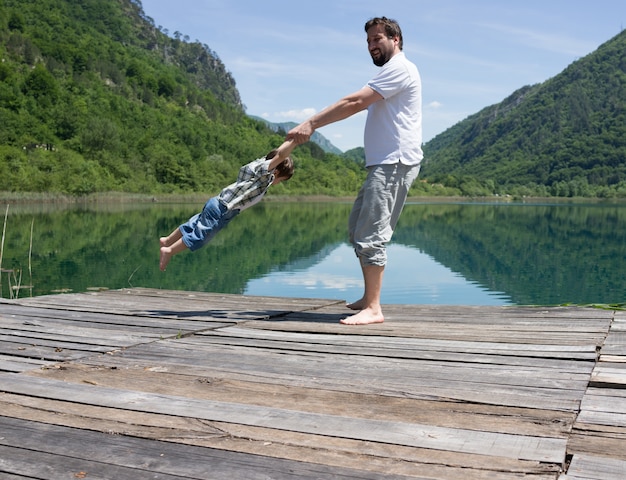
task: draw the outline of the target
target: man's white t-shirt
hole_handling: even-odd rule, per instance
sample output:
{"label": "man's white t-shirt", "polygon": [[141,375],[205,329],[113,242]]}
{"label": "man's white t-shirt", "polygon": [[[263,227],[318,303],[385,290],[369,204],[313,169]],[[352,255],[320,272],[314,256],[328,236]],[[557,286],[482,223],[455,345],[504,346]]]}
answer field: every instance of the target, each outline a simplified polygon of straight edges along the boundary
{"label": "man's white t-shirt", "polygon": [[367,84],[371,88],[380,94],[384,99],[369,105],[364,137],[366,166],[397,163],[398,161],[406,165],[419,165],[423,157],[422,146],[422,113],[421,80],[417,67],[407,59],[404,53],[400,52],[393,56]]}

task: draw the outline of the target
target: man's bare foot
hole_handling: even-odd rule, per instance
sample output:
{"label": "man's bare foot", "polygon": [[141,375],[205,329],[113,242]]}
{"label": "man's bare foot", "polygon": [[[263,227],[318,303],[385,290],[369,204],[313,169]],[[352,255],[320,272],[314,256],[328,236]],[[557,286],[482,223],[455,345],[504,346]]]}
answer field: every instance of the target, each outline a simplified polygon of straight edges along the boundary
{"label": "man's bare foot", "polygon": [[168,264],[172,256],[171,250],[172,249],[166,246],[162,246],[160,250],[160,262],[159,266],[161,271],[165,271]]}
{"label": "man's bare foot", "polygon": [[384,323],[384,316],[380,310],[375,310],[368,308],[366,308],[355,314],[339,321],[341,324],[350,325],[363,325],[379,323]]}
{"label": "man's bare foot", "polygon": [[357,301],[352,303],[346,303],[347,308],[354,310],[362,310],[365,306],[363,298],[362,298]]}

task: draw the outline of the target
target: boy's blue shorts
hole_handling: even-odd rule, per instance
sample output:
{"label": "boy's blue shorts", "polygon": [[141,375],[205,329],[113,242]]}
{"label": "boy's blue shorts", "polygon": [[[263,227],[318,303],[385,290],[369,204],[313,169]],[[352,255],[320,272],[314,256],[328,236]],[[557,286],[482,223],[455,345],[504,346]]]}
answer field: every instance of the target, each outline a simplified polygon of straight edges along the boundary
{"label": "boy's blue shorts", "polygon": [[189,250],[194,251],[204,246],[241,211],[237,209],[230,211],[217,197],[213,197],[206,202],[202,211],[192,217],[185,223],[179,227],[182,235],[182,240]]}

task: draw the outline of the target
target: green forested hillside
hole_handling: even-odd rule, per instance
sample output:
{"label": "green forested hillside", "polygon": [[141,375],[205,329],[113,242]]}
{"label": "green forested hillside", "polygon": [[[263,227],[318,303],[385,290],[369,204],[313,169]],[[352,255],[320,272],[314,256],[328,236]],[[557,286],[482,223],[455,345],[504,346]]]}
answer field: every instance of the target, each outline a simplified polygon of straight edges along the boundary
{"label": "green forested hillside", "polygon": [[[47,192],[77,195],[113,191],[144,194],[214,192],[234,179],[241,164],[265,154],[283,141],[284,132],[274,132],[263,122],[246,116],[234,79],[210,46],[191,41],[183,33],[162,31],[144,14],[140,0],[0,0],[0,192]],[[622,32],[590,55],[572,64],[561,74],[540,85],[523,87],[499,104],[486,108],[441,134],[425,145],[426,161],[412,195],[491,195],[495,194],[614,197],[626,195],[626,32]],[[364,176],[362,148],[340,155],[326,152],[313,142],[295,149],[296,176],[271,191],[280,194],[354,195]]]}
{"label": "green forested hillside", "polygon": [[626,197],[626,30],[589,55],[573,63],[560,74],[542,84],[521,88],[499,104],[488,107],[473,115],[436,137],[425,145],[426,161],[421,175],[423,179],[457,189],[465,195],[481,195],[503,193],[527,195]]}
{"label": "green forested hillside", "polygon": [[[246,117],[234,80],[217,55],[208,46],[192,42],[179,31],[169,35],[155,27],[151,18],[145,16],[140,0],[0,0],[0,191],[19,192],[53,192],[81,195],[97,192],[120,191],[137,193],[204,192],[215,191],[233,180],[240,165],[265,154],[283,141],[284,135],[273,132],[263,123]],[[325,194],[353,194],[364,175],[362,169],[350,161],[307,144],[294,151],[298,175],[272,190],[278,193]]]}

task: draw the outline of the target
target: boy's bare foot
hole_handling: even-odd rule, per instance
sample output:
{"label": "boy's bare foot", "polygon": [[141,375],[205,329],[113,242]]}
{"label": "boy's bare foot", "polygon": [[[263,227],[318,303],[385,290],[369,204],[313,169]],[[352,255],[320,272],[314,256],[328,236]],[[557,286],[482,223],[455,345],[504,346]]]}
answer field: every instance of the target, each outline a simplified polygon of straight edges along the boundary
{"label": "boy's bare foot", "polygon": [[370,308],[365,308],[359,312],[344,319],[340,320],[340,324],[351,325],[363,325],[379,323],[384,323],[384,316],[380,310],[374,310]]}
{"label": "boy's bare foot", "polygon": [[168,264],[172,256],[171,250],[168,246],[163,246],[160,250],[160,262],[159,266],[161,271],[165,271]]}

